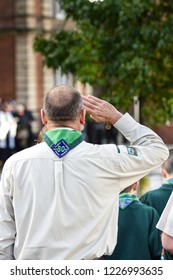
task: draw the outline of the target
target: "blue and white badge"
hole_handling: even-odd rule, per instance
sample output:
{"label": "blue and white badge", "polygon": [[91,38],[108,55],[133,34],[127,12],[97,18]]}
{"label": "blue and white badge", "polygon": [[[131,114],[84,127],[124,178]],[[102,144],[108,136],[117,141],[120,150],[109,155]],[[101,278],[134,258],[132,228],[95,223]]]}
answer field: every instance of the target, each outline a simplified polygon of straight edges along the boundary
{"label": "blue and white badge", "polygon": [[129,155],[138,156],[137,149],[133,147],[129,147],[131,146],[127,147],[127,150]]}
{"label": "blue and white badge", "polygon": [[70,148],[64,139],[61,139],[58,143],[51,146],[51,148],[56,155],[60,158],[67,154],[71,149]]}

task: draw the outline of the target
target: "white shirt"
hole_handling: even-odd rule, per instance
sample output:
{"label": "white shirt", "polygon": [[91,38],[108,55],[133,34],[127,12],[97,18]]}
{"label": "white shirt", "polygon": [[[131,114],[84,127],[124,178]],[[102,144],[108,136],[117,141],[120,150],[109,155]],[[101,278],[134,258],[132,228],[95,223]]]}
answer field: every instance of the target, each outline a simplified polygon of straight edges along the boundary
{"label": "white shirt", "polygon": [[172,193],[164,209],[157,225],[155,226],[163,232],[173,237],[173,193]]}
{"label": "white shirt", "polygon": [[[6,161],[2,174],[0,192],[0,259],[52,259],[69,260],[94,259],[106,254],[111,254],[117,242],[118,196],[120,191],[138,180],[154,169],[160,166],[168,157],[168,149],[160,138],[154,132],[138,123],[126,113],[116,122],[115,126],[131,143],[135,149],[128,149],[124,145],[117,146],[113,144],[99,145],[93,145],[84,141],[62,158],[58,158],[44,142],[22,151],[14,155]],[[133,155],[133,151],[137,151],[137,155]]]}

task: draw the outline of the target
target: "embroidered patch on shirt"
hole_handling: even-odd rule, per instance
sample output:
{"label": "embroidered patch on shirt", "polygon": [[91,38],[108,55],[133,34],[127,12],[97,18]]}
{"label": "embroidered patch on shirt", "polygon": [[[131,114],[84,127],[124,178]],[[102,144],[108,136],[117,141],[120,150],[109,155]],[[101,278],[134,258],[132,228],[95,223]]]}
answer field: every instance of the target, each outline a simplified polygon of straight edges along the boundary
{"label": "embroidered patch on shirt", "polygon": [[51,147],[55,154],[60,158],[67,154],[70,150],[70,148],[67,143],[66,143],[64,139],[60,140],[57,144],[52,145]]}
{"label": "embroidered patch on shirt", "polygon": [[127,147],[127,150],[129,155],[138,156],[137,149],[133,147]]}

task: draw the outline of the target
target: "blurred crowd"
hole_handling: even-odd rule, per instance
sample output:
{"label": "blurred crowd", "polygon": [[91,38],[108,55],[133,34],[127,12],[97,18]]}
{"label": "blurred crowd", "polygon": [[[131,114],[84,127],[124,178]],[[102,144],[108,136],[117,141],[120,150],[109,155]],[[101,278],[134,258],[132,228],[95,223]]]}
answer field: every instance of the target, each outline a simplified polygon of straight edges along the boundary
{"label": "blurred crowd", "polygon": [[29,110],[28,110],[26,105],[22,104],[18,104],[15,100],[6,101],[2,101],[0,97],[0,166],[3,166],[3,163],[13,154],[17,152],[33,145],[36,137],[34,130],[35,119],[33,113]]}

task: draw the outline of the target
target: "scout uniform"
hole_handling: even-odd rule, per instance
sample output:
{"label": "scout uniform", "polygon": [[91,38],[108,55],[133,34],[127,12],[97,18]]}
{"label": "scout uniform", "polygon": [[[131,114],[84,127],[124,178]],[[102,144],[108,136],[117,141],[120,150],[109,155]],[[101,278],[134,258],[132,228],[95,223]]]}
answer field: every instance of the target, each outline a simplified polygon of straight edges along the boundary
{"label": "scout uniform", "polygon": [[158,135],[148,128],[136,122],[127,112],[114,125],[130,143],[130,148],[122,145],[118,147],[114,144],[100,145],[94,145],[84,141],[81,132],[66,128],[58,128],[47,131],[43,142],[17,153],[7,160],[3,169],[0,190],[0,259],[30,259],[67,260],[97,259],[104,255],[110,255],[114,249],[117,239],[118,201],[119,194],[124,188],[137,181],[148,173],[162,165],[169,155],[168,149]]}
{"label": "scout uniform", "polygon": [[136,196],[129,193],[121,193],[119,200],[119,209],[118,232],[118,237],[117,244],[112,255],[108,257],[108,259],[117,260],[159,260],[161,256],[162,249],[159,230],[155,228],[159,218],[157,211],[153,208],[142,204]]}
{"label": "scout uniform", "polygon": [[146,204],[155,208],[159,214],[160,217],[162,213],[164,208],[165,208],[167,202],[173,190],[173,178],[170,179],[165,181],[160,188],[150,191],[146,193],[142,196],[141,195],[140,201],[145,204]]}

